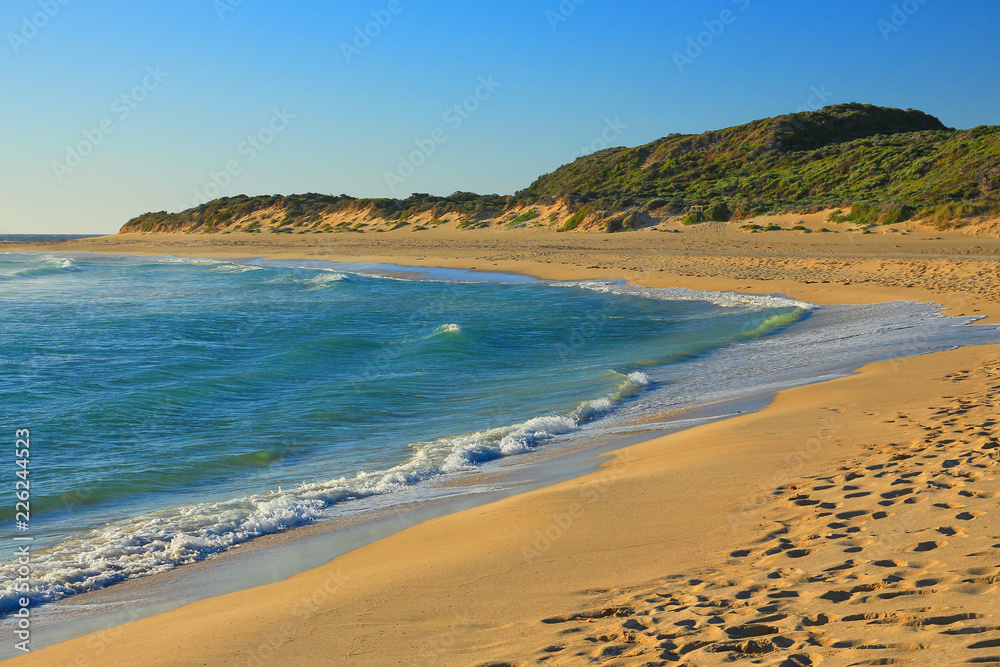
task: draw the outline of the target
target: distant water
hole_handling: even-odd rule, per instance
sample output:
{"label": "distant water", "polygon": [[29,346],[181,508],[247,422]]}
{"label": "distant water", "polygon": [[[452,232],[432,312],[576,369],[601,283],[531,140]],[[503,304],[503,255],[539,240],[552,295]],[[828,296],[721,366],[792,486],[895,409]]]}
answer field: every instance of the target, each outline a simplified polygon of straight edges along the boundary
{"label": "distant water", "polygon": [[[31,596],[40,603],[203,559],[244,541],[346,512],[360,499],[391,499],[397,491],[425,488],[433,495],[435,481],[474,470],[485,463],[548,447],[657,412],[788,385],[855,367],[864,361],[1000,338],[994,328],[967,327],[920,304],[817,308],[785,298],[637,288],[609,282],[557,283],[465,272],[300,262],[240,262],[106,256],[0,253],[0,393],[3,433],[27,427],[32,433],[31,511],[36,587]],[[3,587],[13,582],[12,540],[1,539]],[[11,530],[14,508],[12,502],[0,505],[0,521]],[[16,594],[8,587],[0,598],[0,613],[11,608]]]}
{"label": "distant water", "polygon": [[55,234],[0,234],[0,243],[25,243],[55,241],[72,240],[105,236],[101,234],[63,235]]}

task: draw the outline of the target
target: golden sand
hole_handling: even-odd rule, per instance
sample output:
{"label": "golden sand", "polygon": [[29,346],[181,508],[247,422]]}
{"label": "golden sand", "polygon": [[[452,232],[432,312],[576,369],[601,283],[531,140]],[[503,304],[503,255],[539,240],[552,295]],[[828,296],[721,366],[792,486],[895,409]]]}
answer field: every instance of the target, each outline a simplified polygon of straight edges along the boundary
{"label": "golden sand", "polygon": [[[1000,498],[998,403],[1000,399],[1000,346],[981,346],[873,365],[850,377],[783,392],[763,411],[694,428],[620,450],[593,474],[420,524],[276,584],[214,598],[17,658],[10,664],[303,665],[715,665],[738,659],[766,665],[963,664],[1000,658]],[[1000,315],[999,239],[918,230],[869,234],[776,232],[750,234],[720,222],[669,233],[648,230],[619,234],[562,234],[531,230],[463,232],[445,227],[416,233],[302,235],[124,236],[23,249],[201,256],[357,260],[512,271],[553,279],[624,278],[640,284],[783,294],[818,303],[864,303],[901,299],[940,302],[949,314]]]}

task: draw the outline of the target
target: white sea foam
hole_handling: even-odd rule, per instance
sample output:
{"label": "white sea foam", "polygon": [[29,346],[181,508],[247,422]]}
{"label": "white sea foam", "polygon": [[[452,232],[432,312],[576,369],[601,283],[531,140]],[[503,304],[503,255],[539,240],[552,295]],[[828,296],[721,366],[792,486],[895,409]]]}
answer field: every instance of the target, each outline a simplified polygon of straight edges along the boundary
{"label": "white sea foam", "polygon": [[462,330],[459,324],[449,323],[438,327],[428,334],[416,339],[411,339],[395,341],[391,344],[404,344],[415,343],[434,338],[443,334],[459,334]]}
{"label": "white sea foam", "polygon": [[607,293],[638,296],[652,299],[670,301],[698,301],[709,302],[722,307],[744,307],[765,309],[795,307],[805,310],[811,310],[815,308],[814,304],[793,299],[779,295],[757,295],[718,291],[699,291],[681,287],[661,288],[651,288],[625,284],[615,281],[552,282],[548,284],[560,287],[574,287]]}
{"label": "white sea foam", "polygon": [[29,265],[13,274],[13,277],[28,278],[41,277],[61,274],[66,272],[75,273],[80,271],[75,261],[71,258],[45,254],[36,256],[28,255],[29,259]]}
{"label": "white sea foam", "polygon": [[[38,584],[28,596],[38,604],[201,560],[251,539],[317,521],[328,507],[343,501],[395,493],[438,475],[473,470],[484,462],[525,453],[558,436],[574,432],[587,422],[614,409],[617,404],[652,384],[645,372],[626,374],[607,396],[583,403],[573,413],[541,415],[518,424],[479,431],[411,445],[412,455],[403,463],[386,470],[358,473],[354,476],[304,483],[295,488],[212,503],[200,503],[115,522],[33,554],[32,568]],[[25,595],[14,590],[17,563],[10,562],[0,565],[0,573],[6,585],[0,594],[0,614],[15,608],[17,598]],[[448,324],[438,328],[443,332],[460,332],[459,325]]]}
{"label": "white sea foam", "polygon": [[210,264],[218,264],[221,262],[217,259],[205,258],[192,258],[167,255],[161,256],[145,256],[138,258],[143,263],[168,264],[199,264],[203,265]]}
{"label": "white sea foam", "polygon": [[347,275],[343,273],[329,271],[325,271],[311,278],[304,279],[297,281],[303,284],[311,285],[313,289],[322,289],[333,283],[336,283],[346,279]]}
{"label": "white sea foam", "polygon": [[268,280],[268,284],[283,285],[300,285],[309,287],[312,290],[322,289],[336,283],[349,279],[348,274],[334,271],[321,270],[321,272],[313,276],[307,277],[298,277],[294,275],[279,275],[278,277]]}
{"label": "white sea foam", "polygon": [[236,274],[264,270],[264,267],[253,264],[242,264],[224,263],[214,267],[211,270],[218,273],[229,273]]}

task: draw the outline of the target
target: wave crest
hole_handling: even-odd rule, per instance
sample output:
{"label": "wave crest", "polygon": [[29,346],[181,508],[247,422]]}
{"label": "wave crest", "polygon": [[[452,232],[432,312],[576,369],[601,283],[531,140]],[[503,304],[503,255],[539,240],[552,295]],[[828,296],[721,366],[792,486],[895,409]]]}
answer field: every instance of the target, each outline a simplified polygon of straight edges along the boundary
{"label": "wave crest", "polygon": [[608,293],[639,296],[652,299],[670,301],[698,301],[707,302],[722,307],[744,307],[765,309],[794,307],[807,311],[816,308],[814,304],[779,295],[758,295],[719,291],[700,291],[682,287],[660,288],[652,288],[620,283],[611,280],[603,281],[566,282],[553,282],[548,284],[560,287],[575,287]]}
{"label": "wave crest", "polygon": [[[443,474],[473,470],[485,462],[529,452],[550,439],[579,430],[582,425],[613,410],[616,405],[652,385],[644,372],[626,374],[608,395],[582,404],[570,414],[541,415],[516,424],[413,444],[410,459],[392,468],[315,482],[303,482],[298,487],[219,502],[195,504],[107,524],[101,528],[36,552],[32,558],[36,585],[27,595],[36,605],[208,558],[229,548],[252,539],[316,521],[331,506],[344,501],[394,493]],[[17,598],[27,594],[15,591],[16,562],[0,564],[0,576],[9,583],[0,595],[0,615],[18,607]],[[449,324],[437,328],[443,333],[461,331],[459,325]],[[269,452],[257,452],[250,457],[270,459]]]}

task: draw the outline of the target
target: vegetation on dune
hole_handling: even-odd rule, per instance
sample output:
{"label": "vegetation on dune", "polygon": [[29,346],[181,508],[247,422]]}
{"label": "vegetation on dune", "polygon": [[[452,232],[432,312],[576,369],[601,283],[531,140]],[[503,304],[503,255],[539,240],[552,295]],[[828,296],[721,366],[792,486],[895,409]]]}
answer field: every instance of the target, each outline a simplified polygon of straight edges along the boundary
{"label": "vegetation on dune", "polygon": [[367,199],[317,194],[225,197],[179,213],[147,213],[128,222],[122,232],[193,231],[198,232],[279,230],[283,232],[362,231],[361,227],[329,222],[332,217],[378,220],[400,228],[419,216],[435,225],[448,216],[464,229],[488,227],[506,212],[521,211],[507,225],[516,226],[540,217],[539,207],[560,203],[569,217],[561,224],[553,212],[547,221],[565,232],[579,228],[621,231],[636,228],[651,217],[683,216],[683,224],[729,220],[746,220],[762,214],[791,211],[814,212],[827,208],[848,209],[831,217],[831,222],[852,222],[862,228],[916,218],[942,229],[961,225],[964,218],[1000,215],[1000,126],[984,126],[963,131],[953,130],[926,113],[852,103],[832,106],[816,112],[796,113],[697,135],[673,134],[640,147],[606,149],[579,159],[537,179],[532,185],[512,196],[457,192],[447,197],[416,193],[405,199]]}
{"label": "vegetation on dune", "polygon": [[[990,125],[960,132],[946,127],[937,119],[922,112],[844,103],[815,112],[797,113],[699,135],[672,135],[640,147],[607,149],[580,159],[540,178],[516,196],[523,200],[565,193],[619,207],[638,206],[682,212],[694,205],[710,206],[724,200],[738,220],[770,212],[845,207],[861,202],[867,218],[877,209],[879,222],[902,219],[935,206],[941,219],[975,210],[997,211],[984,203],[1000,200],[1000,127]],[[980,208],[967,208],[960,204],[976,204]]]}
{"label": "vegetation on dune", "polygon": [[640,227],[641,222],[640,213],[634,209],[610,218],[605,222],[605,232],[612,233],[622,231],[631,231]]}
{"label": "vegetation on dune", "polygon": [[286,196],[278,195],[254,196],[241,195],[221,198],[180,213],[155,212],[145,214],[127,222],[122,231],[141,232],[164,231],[169,228],[187,231],[207,231],[240,219],[265,213],[272,210],[280,210],[283,217],[282,224],[294,228],[316,225],[323,217],[343,212],[359,212],[370,211],[383,219],[404,222],[415,215],[430,212],[435,219],[451,213],[464,214],[475,220],[493,217],[512,204],[513,198],[506,196],[457,192],[445,198],[417,192],[404,200],[381,198],[358,199],[347,195],[332,196],[313,193]]}
{"label": "vegetation on dune", "polygon": [[583,206],[572,215],[562,226],[561,231],[571,231],[575,229],[583,222],[586,217],[592,213],[595,205],[589,204]]}
{"label": "vegetation on dune", "polygon": [[681,220],[681,224],[690,225],[704,222],[717,221],[724,222],[729,220],[732,214],[725,202],[715,202],[708,206],[690,210]]}
{"label": "vegetation on dune", "polygon": [[889,203],[858,202],[853,204],[848,213],[844,214],[839,211],[834,211],[829,217],[830,222],[840,223],[849,222],[861,226],[866,226],[880,224],[894,224],[911,218],[916,210],[911,206]]}
{"label": "vegetation on dune", "polygon": [[538,209],[529,209],[529,210],[517,216],[507,224],[511,226],[514,226],[522,224],[532,220],[540,216]]}
{"label": "vegetation on dune", "polygon": [[1000,217],[1000,201],[994,199],[975,202],[953,202],[925,208],[917,214],[918,218],[942,230],[958,227],[963,219],[974,217]]}

